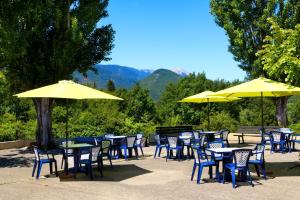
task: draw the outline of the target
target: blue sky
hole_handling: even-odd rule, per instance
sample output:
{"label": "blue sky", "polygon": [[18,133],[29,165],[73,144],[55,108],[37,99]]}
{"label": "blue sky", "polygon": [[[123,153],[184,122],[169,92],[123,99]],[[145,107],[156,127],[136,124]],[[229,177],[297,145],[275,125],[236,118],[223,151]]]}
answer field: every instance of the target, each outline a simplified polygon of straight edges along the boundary
{"label": "blue sky", "polygon": [[221,78],[226,80],[243,79],[246,74],[238,67],[238,63],[233,60],[232,54],[228,52],[228,40],[223,29],[217,26],[209,12],[209,0],[110,0],[110,4],[108,10],[110,16],[101,22],[101,24],[111,23],[116,32],[114,46],[111,55],[112,60],[101,64],[116,64],[133,67],[140,69],[177,68],[181,68],[188,72],[205,72],[208,78],[213,79]]}

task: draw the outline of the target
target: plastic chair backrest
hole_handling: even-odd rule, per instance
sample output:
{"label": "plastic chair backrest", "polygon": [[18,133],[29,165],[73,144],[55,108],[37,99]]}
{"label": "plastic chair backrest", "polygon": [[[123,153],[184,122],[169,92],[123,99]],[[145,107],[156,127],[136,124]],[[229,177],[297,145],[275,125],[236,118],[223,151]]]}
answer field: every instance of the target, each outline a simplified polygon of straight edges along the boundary
{"label": "plastic chair backrest", "polygon": [[262,160],[264,156],[265,145],[261,144],[257,144],[255,148],[255,156],[256,160]]}
{"label": "plastic chair backrest", "polygon": [[35,158],[38,162],[40,159],[39,153],[41,151],[35,146],[33,146],[34,154],[35,154]]}
{"label": "plastic chair backrest", "polygon": [[200,135],[198,131],[193,131],[193,135],[195,139],[200,139]]}
{"label": "plastic chair backrest", "polygon": [[199,148],[192,148],[192,150],[194,154],[194,161],[196,164],[200,164],[201,162],[201,160],[205,160],[208,161],[208,157],[207,157],[205,152],[204,152]]}
{"label": "plastic chair backrest", "polygon": [[109,140],[102,140],[101,143],[101,149],[102,153],[107,154],[108,154],[110,149],[111,143],[111,141]]}
{"label": "plastic chair backrest", "polygon": [[[211,149],[218,148],[223,148],[225,146],[223,142],[219,141],[221,142],[218,141],[216,142],[209,142],[208,144],[208,148],[213,148]],[[216,153],[214,153],[214,156],[217,157],[222,157],[222,154]]]}
{"label": "plastic chair backrest", "polygon": [[137,134],[136,137],[136,142],[134,142],[138,145],[140,145],[142,140],[143,135],[141,134]]}
{"label": "plastic chair backrest", "polygon": [[275,142],[279,142],[283,140],[284,138],[284,134],[282,132],[276,131],[272,131],[271,134],[271,139]]}
{"label": "plastic chair backrest", "polygon": [[177,146],[178,138],[176,137],[167,137],[168,146],[171,148],[176,148]]}
{"label": "plastic chair backrest", "polygon": [[228,129],[223,129],[222,131],[221,129],[222,138],[223,140],[227,140],[228,139],[229,131]]}
{"label": "plastic chair backrest", "polygon": [[156,145],[160,145],[161,143],[160,139],[160,135],[154,135],[154,140],[155,138]]}
{"label": "plastic chair backrest", "polygon": [[127,138],[126,136],[127,143],[127,147],[132,148],[133,147],[136,140],[136,136],[128,136]]}
{"label": "plastic chair backrest", "polygon": [[99,146],[93,146],[95,147],[91,147],[91,150],[90,159],[93,163],[94,162],[98,160],[98,158],[100,151],[101,147]]}
{"label": "plastic chair backrest", "polygon": [[[61,145],[62,143],[62,145],[66,145],[67,142],[68,144],[68,146],[74,144],[74,141],[69,140],[67,141],[62,141]],[[64,148],[64,152],[70,154],[74,153],[73,152],[73,149],[67,149],[69,150],[65,149]]]}
{"label": "plastic chair backrest", "polygon": [[236,150],[233,150],[232,152],[234,160],[235,166],[237,168],[241,168],[246,167],[248,166],[248,162],[250,157],[252,153],[252,150],[250,149],[240,149]]}

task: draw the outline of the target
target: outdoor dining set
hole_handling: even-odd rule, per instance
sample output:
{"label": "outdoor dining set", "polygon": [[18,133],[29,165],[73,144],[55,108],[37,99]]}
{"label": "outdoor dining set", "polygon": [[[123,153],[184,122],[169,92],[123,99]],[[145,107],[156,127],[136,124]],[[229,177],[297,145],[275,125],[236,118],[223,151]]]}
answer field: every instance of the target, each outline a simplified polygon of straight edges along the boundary
{"label": "outdoor dining set", "polygon": [[[300,143],[300,139],[296,139],[298,135],[289,129],[285,128],[281,128],[281,129],[268,132],[261,135],[262,138],[262,142],[256,145],[254,149],[244,148],[230,147],[228,140],[229,131],[226,129],[218,131],[211,131],[207,132],[200,130],[189,132],[181,132],[178,137],[174,136],[160,136],[159,134],[155,135],[156,147],[154,157],[160,156],[162,149],[166,149],[166,161],[173,157],[178,159],[178,161],[183,158],[194,158],[194,164],[192,170],[191,180],[193,180],[197,168],[198,166],[197,181],[199,185],[204,167],[209,167],[209,175],[212,180],[213,177],[212,168],[216,167],[215,177],[213,178],[220,182],[231,181],[234,188],[236,187],[236,176],[235,172],[237,171],[239,180],[247,180],[253,187],[252,179],[249,168],[249,165],[254,165],[257,176],[263,175],[264,179],[266,179],[266,175],[264,154],[266,145],[270,144],[271,153],[278,151],[282,153],[294,151],[295,143]],[[185,146],[187,150],[187,155],[184,157],[184,150]],[[173,151],[176,151],[176,157],[173,156]],[[220,171],[220,164],[222,161],[222,168]]]}
{"label": "outdoor dining set", "polygon": [[[94,179],[92,168],[93,164],[97,164],[98,170],[101,176],[103,176],[102,167],[103,169],[103,159],[106,158],[109,162],[111,167],[113,167],[112,163],[112,159],[116,159],[123,158],[126,160],[130,157],[132,157],[132,151],[134,150],[136,159],[138,156],[138,150],[139,148],[143,156],[144,155],[142,147],[143,134],[137,134],[133,136],[117,136],[113,134],[107,134],[98,137],[79,137],[66,141],[62,141],[58,142],[57,148],[45,151],[43,151],[35,146],[33,148],[35,156],[34,164],[32,174],[33,177],[36,171],[36,178],[39,179],[43,163],[44,164],[49,164],[50,168],[50,173],[53,174],[53,165],[54,163],[56,177],[58,175],[57,170],[57,162],[55,156],[59,154],[62,155],[61,167],[62,169],[64,164],[64,173],[68,175],[70,173],[75,175],[79,172],[85,172],[90,175],[90,179]],[[68,157],[72,157],[74,162],[73,164],[73,168],[68,167]]]}

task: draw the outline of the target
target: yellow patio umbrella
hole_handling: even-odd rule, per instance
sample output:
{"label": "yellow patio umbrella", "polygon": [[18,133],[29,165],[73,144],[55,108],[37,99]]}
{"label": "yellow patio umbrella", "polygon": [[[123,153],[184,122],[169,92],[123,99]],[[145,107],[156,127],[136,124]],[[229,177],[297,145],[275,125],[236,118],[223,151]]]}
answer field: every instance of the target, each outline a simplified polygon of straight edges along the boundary
{"label": "yellow patio umbrella", "polygon": [[180,102],[200,103],[208,103],[207,117],[208,121],[208,129],[210,129],[210,103],[213,102],[228,102],[238,100],[240,99],[236,97],[212,96],[212,94],[215,94],[215,92],[209,91],[204,91],[204,92],[194,95],[187,97],[179,101]]}
{"label": "yellow patio umbrella", "polygon": [[[21,93],[15,95],[13,95],[18,97],[19,98],[53,98],[74,99],[103,99],[120,100],[124,100],[120,98],[103,92],[74,82],[69,80],[62,80],[55,84],[50,85],[31,90]],[[67,105],[66,127],[66,142],[67,140],[68,141],[69,136],[68,129],[68,107]],[[66,159],[66,169],[68,169],[68,167],[68,163]],[[68,142],[67,142],[66,143],[66,149],[68,149]]]}
{"label": "yellow patio umbrella", "polygon": [[300,94],[300,88],[279,82],[275,81],[262,77],[255,79],[235,86],[219,91],[214,94],[212,94],[212,96],[219,95],[217,96],[232,97],[261,97],[261,115],[262,131],[264,127],[263,112],[263,97],[274,97],[289,96],[293,95]]}

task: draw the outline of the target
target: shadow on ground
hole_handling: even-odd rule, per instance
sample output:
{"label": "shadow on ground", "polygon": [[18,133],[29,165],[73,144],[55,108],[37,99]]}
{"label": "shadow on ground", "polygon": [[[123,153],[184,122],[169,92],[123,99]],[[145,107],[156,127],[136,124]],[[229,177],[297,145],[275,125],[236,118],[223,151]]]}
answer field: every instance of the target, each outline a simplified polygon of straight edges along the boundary
{"label": "shadow on ground", "polygon": [[21,157],[12,157],[0,156],[0,168],[5,168],[22,167],[30,167],[32,163],[32,159]]}
{"label": "shadow on ground", "polygon": [[300,176],[300,162],[267,162],[266,165],[267,176],[274,177],[291,176]]}
{"label": "shadow on ground", "polygon": [[114,165],[113,168],[107,167],[103,168],[103,173],[104,177],[101,177],[99,172],[98,172],[96,168],[93,169],[94,180],[91,180],[89,175],[87,175],[84,173],[78,173],[76,179],[75,178],[65,179],[60,179],[60,181],[105,181],[118,182],[138,176],[150,173],[152,173],[152,171],[147,170],[137,166],[133,164],[130,164],[126,165]]}

